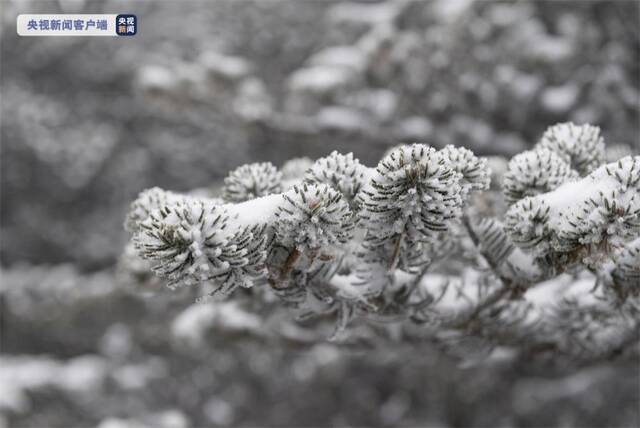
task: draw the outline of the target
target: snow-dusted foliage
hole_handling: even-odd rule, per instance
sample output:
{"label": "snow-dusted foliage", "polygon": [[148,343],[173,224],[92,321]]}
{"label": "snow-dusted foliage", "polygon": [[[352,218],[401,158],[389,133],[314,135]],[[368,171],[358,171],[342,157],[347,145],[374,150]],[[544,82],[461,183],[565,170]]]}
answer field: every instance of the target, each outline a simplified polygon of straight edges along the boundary
{"label": "snow-dusted foliage", "polygon": [[282,174],[275,166],[268,162],[256,163],[241,166],[232,171],[225,179],[225,184],[223,190],[223,197],[226,201],[233,202],[240,202],[267,195],[280,192],[281,188]]}
{"label": "snow-dusted foliage", "polygon": [[281,245],[304,252],[345,244],[350,239],[353,226],[353,215],[342,195],[326,185],[311,185],[303,184],[295,187],[283,194],[284,202],[278,208],[275,225],[277,242]]}
{"label": "snow-dusted foliage", "polygon": [[[127,216],[126,227],[133,235],[129,252],[135,251],[137,276],[146,264],[172,287],[197,284],[205,294],[227,293],[239,286],[251,287],[240,296],[268,306],[278,302],[303,318],[334,316],[334,336],[355,320],[409,320],[423,327],[433,340],[442,340],[441,333],[472,334],[487,350],[500,343],[551,346],[559,352],[584,357],[606,354],[608,347],[625,347],[634,326],[628,317],[636,318],[640,259],[640,157],[627,156],[603,165],[603,143],[597,127],[562,124],[549,128],[536,148],[494,165],[503,165],[492,175],[487,159],[476,157],[470,150],[449,145],[440,150],[423,144],[399,145],[388,152],[374,169],[364,166],[351,154],[333,153],[312,163],[304,158],[285,164],[286,181],[271,163],[253,164],[238,168],[227,177],[223,191],[225,203],[192,195],[184,196],[154,188],[142,193]],[[575,275],[576,282],[592,284],[579,296],[560,296],[552,303],[538,304],[537,290],[547,284],[560,284],[564,275]],[[565,341],[573,325],[581,325],[592,316],[597,317],[598,332],[584,324],[584,335]],[[501,181],[502,193],[489,185],[492,176]],[[202,324],[213,323],[206,315]]]}
{"label": "snow-dusted foliage", "polygon": [[335,151],[328,156],[317,160],[307,172],[305,176],[306,180],[312,183],[325,183],[341,193],[345,197],[347,201],[353,201],[356,196],[365,183],[369,172],[368,168],[360,164],[359,160],[354,158],[353,153],[343,155]]}
{"label": "snow-dusted foliage", "polygon": [[489,188],[491,171],[488,167],[486,158],[479,158],[474,155],[472,151],[462,147],[456,147],[452,145],[447,145],[441,152],[444,157],[449,160],[453,169],[462,174],[462,178],[460,182],[462,189],[465,194],[474,190],[485,190]]}
{"label": "snow-dusted foliage", "polygon": [[377,241],[384,240],[398,234],[433,236],[438,232],[447,231],[450,227],[462,214],[462,198],[461,175],[451,165],[447,158],[433,148],[423,145],[414,144],[410,146],[403,146],[393,151],[380,162],[369,182],[359,195],[361,207],[359,214],[361,223],[367,228]]}
{"label": "snow-dusted foliage", "polygon": [[605,156],[605,150],[604,141],[600,134],[600,128],[588,124],[582,125],[578,125],[568,122],[555,125],[549,128],[544,134],[538,145],[541,148],[546,148],[558,154],[566,161],[581,175],[585,176],[597,168],[604,162]]}
{"label": "snow-dusted foliage", "polygon": [[534,196],[554,190],[561,185],[570,180],[576,180],[579,176],[563,158],[555,152],[542,148],[535,150],[527,151],[517,155],[509,162],[507,171],[503,177],[503,193],[506,201],[510,204],[514,203],[528,196]]}
{"label": "snow-dusted foliage", "polygon": [[266,237],[263,226],[257,225],[232,229],[229,225],[229,216],[224,208],[196,200],[179,202],[173,205],[167,205],[152,212],[149,217],[139,225],[140,230],[134,237],[134,246],[142,257],[151,261],[153,271],[160,276],[167,278],[169,287],[175,287],[207,281],[215,282],[220,290],[230,290],[239,285],[250,287],[253,283],[249,280],[260,275],[266,255]]}
{"label": "snow-dusted foliage", "polygon": [[415,144],[407,146],[400,146],[392,150],[383,158],[358,196],[358,222],[364,229],[364,240],[358,254],[362,264],[356,268],[360,282],[376,288],[384,289],[386,282],[383,278],[388,277],[396,269],[412,273],[418,272],[430,264],[436,257],[438,248],[447,248],[441,243],[454,239],[452,233],[460,221],[466,201],[466,196],[471,190],[489,187],[489,173],[485,160],[477,159],[470,151],[449,146],[440,151],[426,145]]}
{"label": "snow-dusted foliage", "polygon": [[572,261],[596,263],[599,255],[608,254],[611,247],[624,243],[640,233],[640,157],[628,156],[616,162],[602,166],[581,180],[568,182],[553,191],[533,197],[528,197],[513,205],[506,214],[506,226],[515,243],[539,256],[552,257],[557,264],[562,255],[561,264],[568,263],[563,257],[570,257]]}
{"label": "snow-dusted foliage", "polygon": [[141,192],[136,200],[131,203],[130,209],[125,221],[125,229],[132,233],[138,230],[141,222],[147,219],[153,211],[185,199],[185,196],[177,194],[155,187]]}

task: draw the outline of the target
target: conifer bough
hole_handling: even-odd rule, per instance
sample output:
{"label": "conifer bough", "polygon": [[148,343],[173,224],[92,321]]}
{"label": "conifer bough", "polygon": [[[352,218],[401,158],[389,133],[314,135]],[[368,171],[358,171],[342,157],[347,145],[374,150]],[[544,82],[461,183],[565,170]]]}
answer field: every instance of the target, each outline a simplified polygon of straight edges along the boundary
{"label": "conifer bough", "polygon": [[[244,164],[230,173],[220,194],[208,198],[174,193],[155,188],[144,191],[132,205],[124,226],[132,235],[131,245],[156,275],[165,278],[170,287],[204,286],[210,295],[228,294],[241,285],[257,300],[270,290],[285,305],[306,314],[335,314],[340,329],[353,319],[406,319],[434,323],[442,329],[465,329],[478,323],[511,323],[524,320],[523,310],[509,310],[519,301],[526,301],[526,291],[563,274],[592,276],[595,290],[609,306],[628,311],[638,307],[640,252],[640,156],[627,156],[605,165],[604,143],[598,127],[568,123],[551,126],[533,149],[513,157],[500,181],[507,211],[486,209],[491,174],[486,161],[464,148],[449,146],[439,150],[424,144],[401,145],[390,151],[374,169],[364,166],[351,154],[333,153],[314,162],[296,160],[296,165],[285,165],[286,177],[271,163]],[[429,282],[431,269],[451,263],[452,257],[484,274],[455,297],[477,296],[453,312],[437,309],[447,292],[433,288]],[[488,312],[503,309],[501,317],[487,318]]]}

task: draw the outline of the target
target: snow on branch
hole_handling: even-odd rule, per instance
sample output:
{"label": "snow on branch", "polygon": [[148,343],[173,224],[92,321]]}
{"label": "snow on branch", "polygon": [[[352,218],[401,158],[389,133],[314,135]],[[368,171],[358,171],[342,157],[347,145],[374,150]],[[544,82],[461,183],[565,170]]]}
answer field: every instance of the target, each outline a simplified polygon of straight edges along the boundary
{"label": "snow on branch", "polygon": [[600,134],[600,128],[588,124],[582,125],[578,125],[569,122],[555,125],[549,128],[543,135],[541,140],[537,146],[548,149],[556,153],[569,163],[572,168],[578,172],[581,176],[585,176],[600,166],[604,162],[605,156],[605,150],[604,141]]}
{"label": "snow on branch", "polygon": [[275,166],[268,162],[256,163],[241,166],[231,172],[225,179],[225,184],[223,190],[223,197],[226,201],[233,202],[240,202],[271,194],[280,192],[281,188],[282,174]]}
{"label": "snow on branch", "polygon": [[506,214],[506,229],[517,245],[542,257],[552,257],[568,266],[573,262],[597,263],[597,257],[608,255],[612,249],[640,234],[640,157],[627,156],[619,161],[602,166],[581,180],[567,182],[553,191],[533,197],[528,197],[513,205]]}
{"label": "snow on branch", "polygon": [[[303,318],[333,319],[338,333],[351,322],[393,322],[404,319],[423,326],[437,336],[453,330],[460,334],[474,334],[489,347],[539,339],[540,349],[548,349],[544,329],[555,329],[553,316],[539,329],[539,313],[529,298],[541,284],[558,281],[562,274],[585,275],[602,300],[597,309],[601,321],[627,330],[630,324],[618,317],[636,313],[640,271],[640,156],[627,156],[604,166],[604,145],[597,126],[559,124],[548,129],[533,150],[514,156],[501,176],[502,198],[508,205],[506,215],[494,206],[501,195],[489,186],[492,174],[485,160],[469,150],[449,145],[440,150],[423,144],[398,146],[385,155],[374,169],[364,165],[352,154],[334,152],[314,162],[305,157],[286,163],[282,173],[271,163],[246,164],[229,173],[219,199],[179,194],[154,188],[142,192],[132,204],[124,226],[133,235],[126,257],[141,258],[140,262],[126,264],[140,269],[146,265],[172,288],[191,286],[210,296],[228,295],[240,286],[247,291],[233,295],[273,308],[274,300]],[[558,330],[596,310],[596,306],[558,301],[552,312],[570,310],[575,317],[558,316]],[[457,310],[440,311],[445,300]],[[615,330],[615,337],[628,337],[626,332]]]}

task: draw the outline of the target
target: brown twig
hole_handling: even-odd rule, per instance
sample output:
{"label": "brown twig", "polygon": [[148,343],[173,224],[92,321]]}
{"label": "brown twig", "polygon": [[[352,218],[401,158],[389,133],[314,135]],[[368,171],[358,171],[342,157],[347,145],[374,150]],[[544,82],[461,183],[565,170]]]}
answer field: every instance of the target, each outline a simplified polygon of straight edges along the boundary
{"label": "brown twig", "polygon": [[280,275],[280,280],[283,281],[287,278],[301,254],[301,252],[295,247],[289,254],[281,270]]}

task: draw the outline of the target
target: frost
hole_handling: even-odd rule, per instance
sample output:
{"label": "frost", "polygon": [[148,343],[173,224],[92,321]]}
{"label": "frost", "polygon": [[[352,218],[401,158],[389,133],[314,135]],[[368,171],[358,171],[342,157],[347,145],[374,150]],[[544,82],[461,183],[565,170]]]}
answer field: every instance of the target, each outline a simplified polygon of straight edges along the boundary
{"label": "frost", "polygon": [[129,212],[125,221],[125,229],[130,232],[135,232],[140,228],[140,223],[146,220],[152,212],[161,208],[166,205],[173,204],[182,201],[186,201],[188,197],[155,187],[141,192],[136,200],[131,204]]}
{"label": "frost", "polygon": [[439,154],[432,148],[418,144],[399,148],[393,151],[380,162],[368,185],[359,194],[361,209],[359,213],[361,221],[383,239],[391,235],[406,232],[410,233],[417,232],[429,237],[435,232],[446,231],[461,214],[462,199],[460,181],[462,175],[452,168],[450,162]]}
{"label": "frost", "polygon": [[618,161],[601,167],[583,179],[566,183],[553,191],[533,197],[527,197],[511,207],[506,217],[507,229],[513,237],[515,242],[527,249],[535,249],[540,255],[551,251],[568,252],[584,245],[602,245],[607,242],[611,244],[626,240],[638,234],[640,230],[640,157],[633,158],[629,156]]}
{"label": "frost", "polygon": [[141,223],[140,230],[134,237],[134,245],[141,256],[152,262],[152,270],[160,276],[167,278],[170,287],[195,284],[206,281],[213,281],[219,283],[219,289],[229,291],[239,285],[251,286],[246,277],[259,276],[266,256],[266,238],[263,234],[263,225],[254,225],[236,229],[228,228],[229,215],[223,207],[213,206],[201,201],[190,201],[167,206],[153,212],[148,219]]}
{"label": "frost", "polygon": [[340,192],[349,202],[353,201],[356,196],[369,177],[370,172],[368,168],[360,164],[358,160],[354,158],[352,153],[345,155],[339,154],[336,150],[328,156],[317,160],[309,169],[305,175],[306,182],[315,183],[321,183],[329,185]]}
{"label": "frost", "polygon": [[[560,340],[573,323],[582,325],[587,313],[602,311],[615,303],[626,315],[635,313],[631,302],[638,297],[637,239],[640,234],[640,157],[628,156],[599,168],[602,140],[596,127],[561,124],[548,129],[540,144],[510,160],[480,158],[468,149],[447,145],[441,151],[422,143],[392,147],[374,169],[365,166],[352,154],[332,153],[312,163],[304,157],[283,165],[284,174],[268,163],[247,164],[233,171],[225,181],[224,202],[197,195],[184,196],[154,188],[142,193],[130,209],[128,223],[136,259],[127,268],[139,273],[148,267],[172,287],[197,286],[209,294],[198,301],[219,293],[230,293],[240,286],[248,288],[237,301],[194,306],[181,315],[173,326],[174,336],[198,345],[210,328],[262,334],[261,319],[239,308],[241,299],[284,304],[303,318],[331,314],[335,319],[334,340],[353,319],[380,320],[408,319],[443,328],[433,334],[446,341],[460,339],[460,331],[475,324],[499,338],[511,331],[523,338],[537,331]],[[554,305],[535,303],[535,286],[556,279],[565,272],[581,273],[583,269],[593,273],[584,278],[599,287],[583,296],[560,292]],[[611,314],[611,327],[603,317],[598,332],[588,331],[598,339],[590,349],[587,332],[575,338],[594,355],[610,344],[625,340],[629,323]],[[492,175],[501,182],[507,204],[489,188]],[[460,278],[442,270],[462,261]],[[572,345],[557,344],[563,352],[573,352]],[[492,355],[488,344],[481,355]]]}
{"label": "frost", "polygon": [[603,139],[600,135],[600,128],[590,125],[576,125],[572,123],[562,123],[550,127],[543,135],[537,147],[548,149],[556,153],[571,165],[572,169],[574,169],[583,176],[591,172],[604,163],[604,143]]}
{"label": "frost", "polygon": [[268,195],[278,193],[282,190],[281,184],[282,178],[282,174],[275,166],[268,162],[262,163],[254,163],[241,166],[232,171],[225,179],[225,184],[223,188],[223,197],[226,201],[233,202],[241,202]]}
{"label": "frost", "polygon": [[345,243],[350,239],[353,226],[353,215],[347,203],[340,193],[325,185],[310,185],[304,184],[300,186],[295,186],[283,195],[285,203],[280,206],[276,214],[276,234],[278,241],[287,247],[300,249],[302,252]]}
{"label": "frost", "polygon": [[578,180],[579,176],[562,157],[549,150],[541,148],[516,155],[508,164],[508,170],[503,177],[503,193],[507,202],[512,204],[528,196],[534,196],[554,190],[566,182]]}
{"label": "frost", "polygon": [[467,194],[475,190],[485,190],[489,188],[491,171],[487,166],[487,160],[484,158],[478,158],[470,150],[463,148],[457,148],[452,145],[448,145],[439,152],[450,162],[453,169],[462,175],[460,182],[463,193]]}

